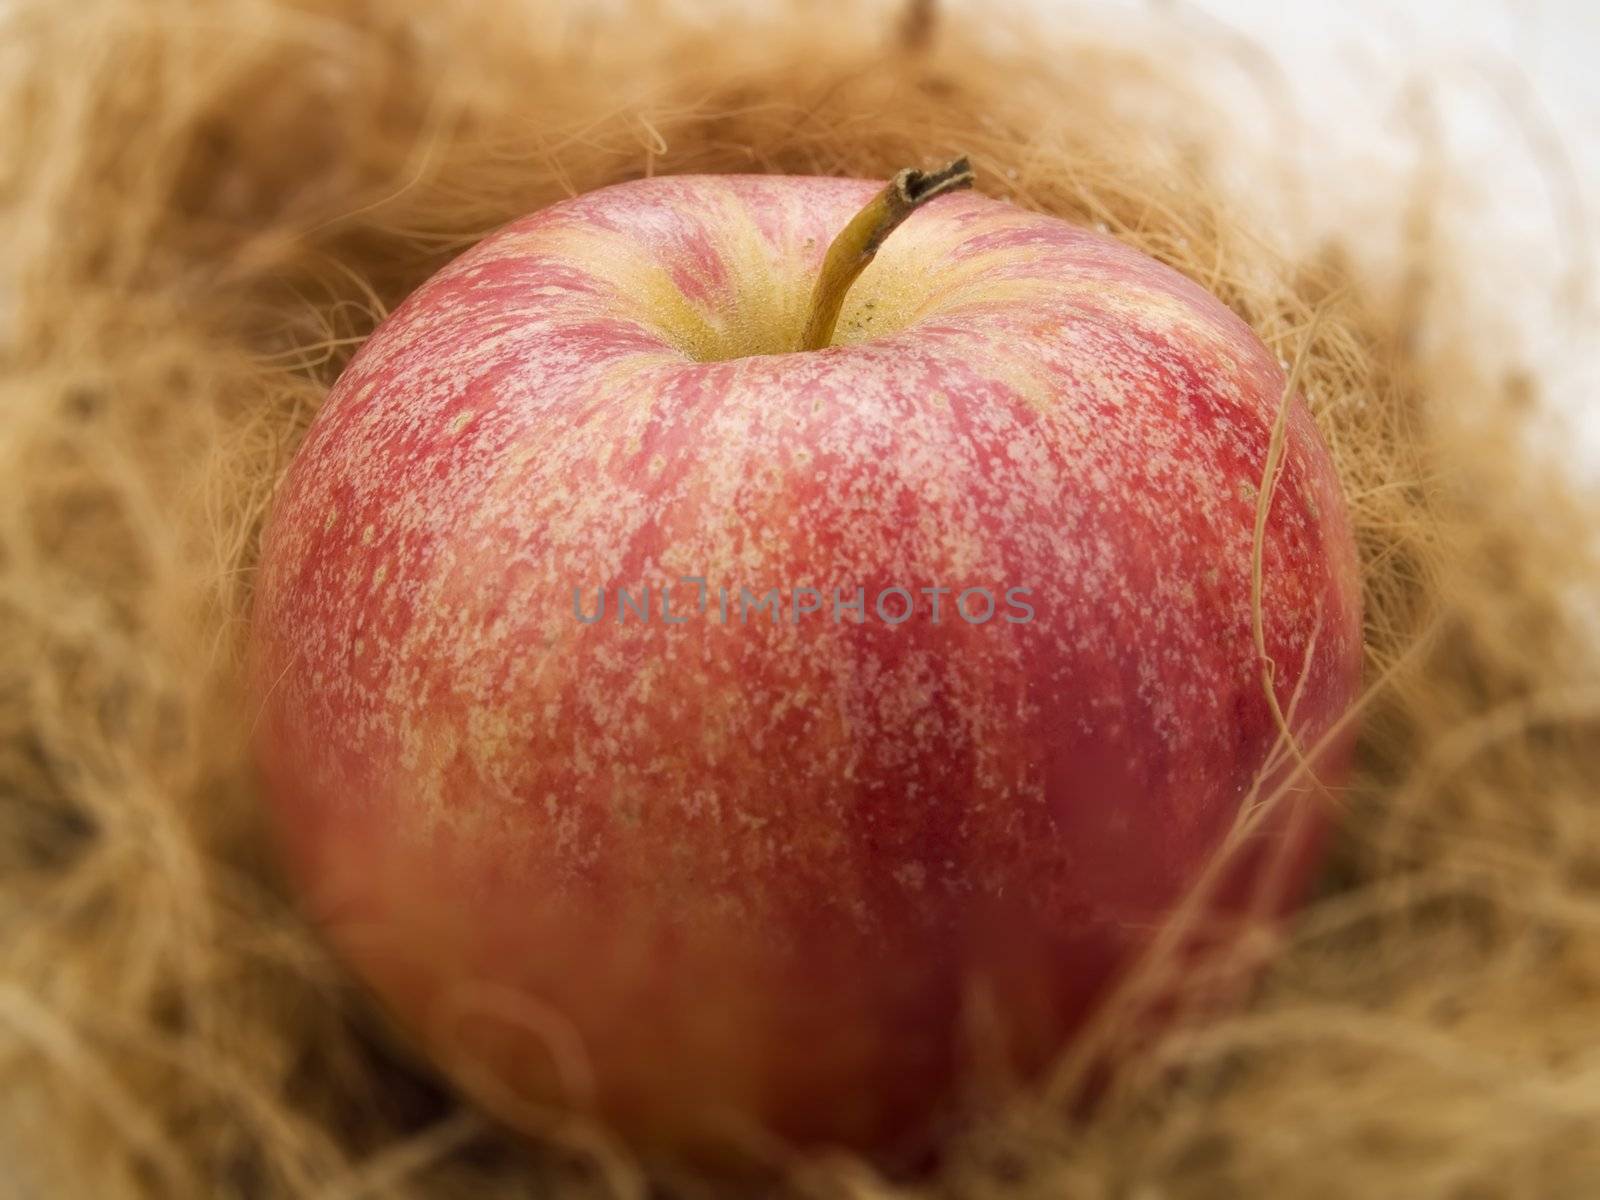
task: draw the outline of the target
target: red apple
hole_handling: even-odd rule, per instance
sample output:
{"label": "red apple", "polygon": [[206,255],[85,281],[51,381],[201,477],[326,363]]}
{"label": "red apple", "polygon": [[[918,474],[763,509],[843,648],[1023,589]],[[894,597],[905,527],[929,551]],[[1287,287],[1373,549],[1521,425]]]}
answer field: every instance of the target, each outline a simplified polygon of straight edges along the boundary
{"label": "red apple", "polygon": [[[645,1151],[707,1159],[773,1140],[894,1150],[921,1143],[961,1093],[972,1002],[981,1001],[991,1042],[1024,1074],[1044,1066],[1203,871],[1248,796],[1275,789],[1304,807],[1306,786],[1287,787],[1257,636],[1272,663],[1276,701],[1304,748],[1323,742],[1352,699],[1361,667],[1357,566],[1339,482],[1304,406],[1291,403],[1261,549],[1261,630],[1251,608],[1257,498],[1286,381],[1281,366],[1244,323],[1192,281],[1108,237],[971,192],[938,195],[905,221],[850,291],[826,348],[796,351],[828,248],[880,185],[842,178],[680,177],[626,182],[517,220],[433,277],[385,321],[339,379],[282,486],[264,542],[252,634],[262,763],[291,873],[325,932],[410,1032],[473,1092],[512,1118],[542,1106],[592,1109]],[[1310,866],[1305,839],[1276,817],[1259,826],[1251,871],[1276,863],[1292,894]],[[1341,767],[1334,750],[1316,764],[1326,783]]]}

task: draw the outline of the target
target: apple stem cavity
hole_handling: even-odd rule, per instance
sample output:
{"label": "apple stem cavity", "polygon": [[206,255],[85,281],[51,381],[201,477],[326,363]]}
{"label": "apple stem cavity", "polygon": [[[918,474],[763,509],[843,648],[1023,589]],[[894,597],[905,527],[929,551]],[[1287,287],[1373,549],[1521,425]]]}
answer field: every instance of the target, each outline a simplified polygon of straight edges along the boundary
{"label": "apple stem cavity", "polygon": [[940,195],[971,186],[975,177],[968,159],[963,155],[937,171],[927,172],[908,168],[900,171],[846,226],[829,247],[810,300],[809,314],[797,349],[804,351],[824,349],[830,345],[848,290],[873,259],[886,238],[916,209]]}

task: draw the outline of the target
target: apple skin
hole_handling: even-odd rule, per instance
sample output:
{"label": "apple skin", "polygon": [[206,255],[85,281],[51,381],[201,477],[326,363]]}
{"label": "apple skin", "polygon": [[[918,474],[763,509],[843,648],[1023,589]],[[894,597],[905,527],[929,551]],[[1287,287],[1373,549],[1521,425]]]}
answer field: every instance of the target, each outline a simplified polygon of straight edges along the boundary
{"label": "apple skin", "polygon": [[[683,176],[626,183],[574,198],[509,225],[438,273],[382,323],[335,385],[277,495],[261,556],[251,648],[262,769],[289,871],[313,917],[405,1028],[472,1092],[515,1122],[550,1108],[592,1110],[648,1154],[728,1162],[773,1143],[908,1152],[957,1106],[974,1055],[997,1054],[1025,1076],[1044,1067],[1201,872],[1253,788],[1284,791],[1219,900],[1272,873],[1280,908],[1305,886],[1320,823],[1304,785],[1281,789],[1283,755],[1251,629],[1255,500],[1286,378],[1245,323],[1193,282],[1110,238],[970,192],[938,198],[900,227],[850,293],[833,347],[789,354],[828,242],[881,185],[836,178]],[[1358,568],[1339,482],[1308,414],[1296,398],[1263,544],[1263,632],[1280,702],[1327,784],[1340,777],[1345,738],[1327,735],[1358,689],[1361,658]],[[1031,587],[1032,622],[967,623],[948,608],[891,626],[872,611],[881,588]],[[716,587],[821,591],[830,605],[797,621],[717,619]],[[682,624],[615,618],[616,588],[670,585],[677,614],[693,608],[688,575],[708,580],[711,608]],[[590,616],[603,586],[612,604],[600,623],[575,620],[573,588]],[[828,610],[861,587],[866,620]]]}

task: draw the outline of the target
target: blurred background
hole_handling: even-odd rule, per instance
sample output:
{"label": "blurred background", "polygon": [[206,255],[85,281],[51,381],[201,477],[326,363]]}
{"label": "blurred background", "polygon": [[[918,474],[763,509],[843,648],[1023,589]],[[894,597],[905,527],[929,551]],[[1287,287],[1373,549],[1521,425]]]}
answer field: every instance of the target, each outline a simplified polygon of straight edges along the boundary
{"label": "blurred background", "polygon": [[[1531,362],[1552,405],[1546,436],[1571,442],[1571,461],[1588,483],[1600,485],[1600,358],[1594,282],[1600,270],[1600,6],[1583,0],[1420,0],[1402,5],[1363,0],[1284,4],[1263,0],[1159,0],[1081,7],[1032,0],[1067,24],[1091,10],[1114,22],[1120,12],[1176,20],[1217,43],[1215,85],[1236,105],[1244,123],[1292,158],[1304,180],[1365,181],[1364,185],[1306,189],[1299,197],[1302,212],[1266,214],[1288,238],[1358,237],[1364,227],[1392,237],[1394,180],[1409,173],[1440,171],[1477,226],[1462,240],[1482,255],[1482,274],[1507,283],[1491,297],[1515,322],[1523,346],[1506,348],[1507,360]],[[1265,191],[1249,172],[1261,155],[1240,155],[1239,191],[1246,202]],[[1313,137],[1295,132],[1301,120]]]}

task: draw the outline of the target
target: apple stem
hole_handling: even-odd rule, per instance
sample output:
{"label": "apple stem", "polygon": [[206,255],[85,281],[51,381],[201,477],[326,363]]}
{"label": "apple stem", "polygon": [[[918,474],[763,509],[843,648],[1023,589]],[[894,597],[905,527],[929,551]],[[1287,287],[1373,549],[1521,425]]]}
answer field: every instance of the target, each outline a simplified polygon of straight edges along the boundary
{"label": "apple stem", "polygon": [[972,185],[974,175],[967,157],[961,157],[933,173],[905,168],[852,219],[830,245],[810,300],[809,315],[798,347],[801,351],[822,349],[830,345],[849,288],[871,262],[885,239],[917,208],[940,195]]}

